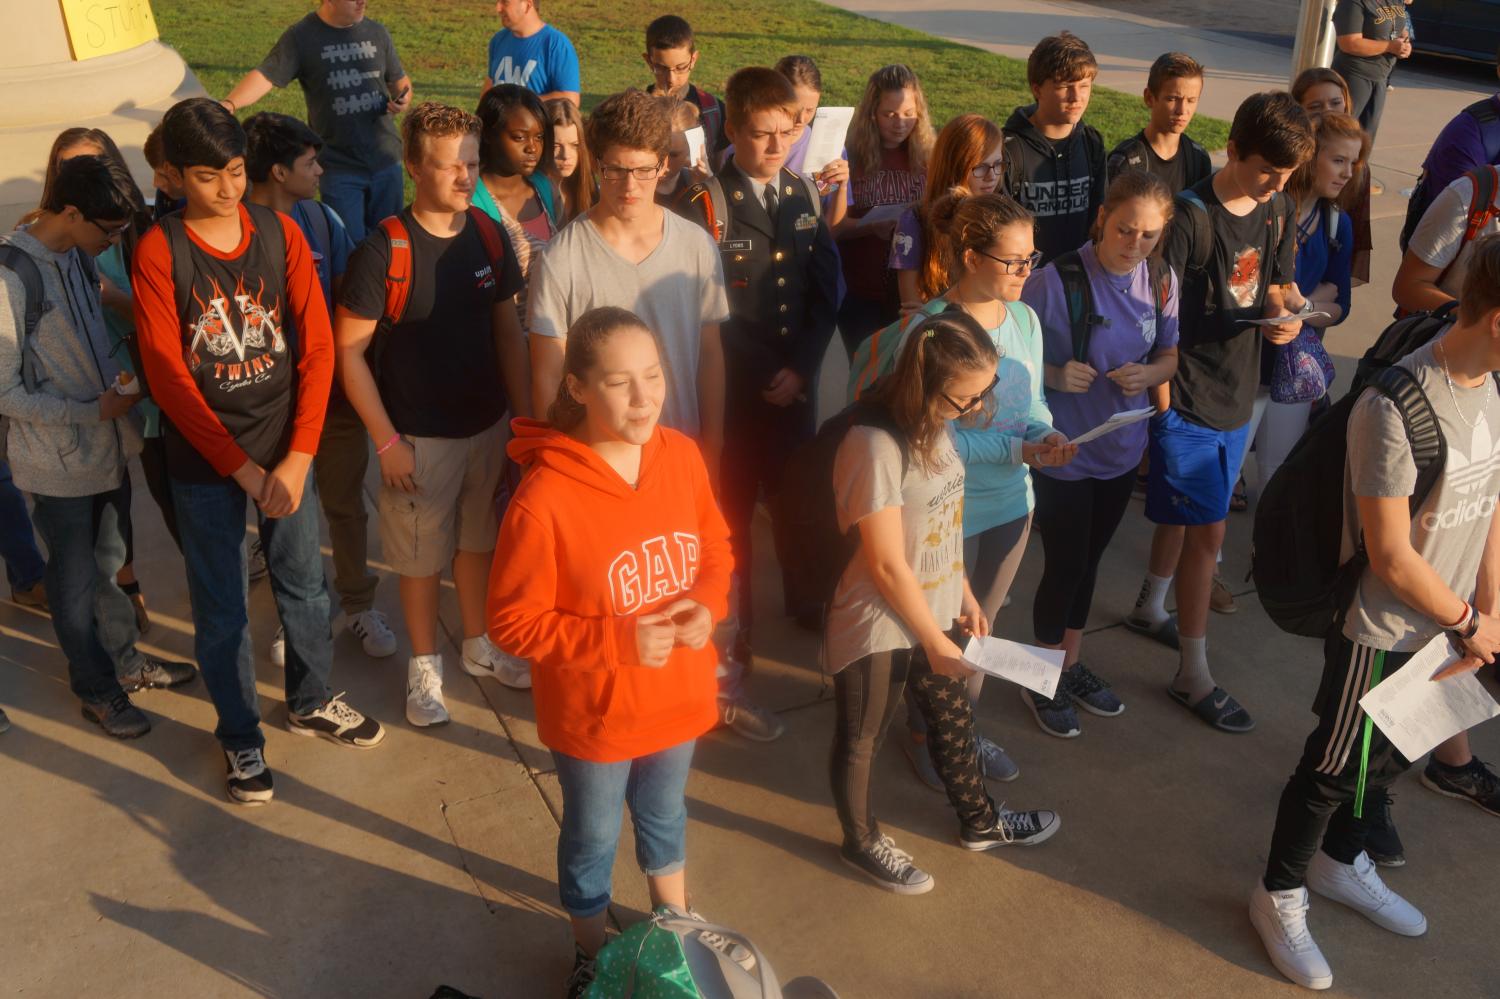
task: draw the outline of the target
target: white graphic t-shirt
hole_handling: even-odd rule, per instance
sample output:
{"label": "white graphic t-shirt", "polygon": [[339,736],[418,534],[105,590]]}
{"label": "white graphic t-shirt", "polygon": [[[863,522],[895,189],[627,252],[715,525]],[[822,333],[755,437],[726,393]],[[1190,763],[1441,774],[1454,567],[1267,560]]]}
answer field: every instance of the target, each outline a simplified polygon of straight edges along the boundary
{"label": "white graphic t-shirt", "polygon": [[[1443,473],[1413,518],[1411,541],[1414,548],[1454,592],[1466,599],[1471,598],[1500,488],[1500,397],[1492,378],[1472,389],[1449,383],[1430,343],[1398,362],[1417,377],[1436,414],[1448,449]],[[1398,408],[1389,400],[1370,389],[1356,404],[1349,419],[1346,473],[1344,558],[1351,556],[1358,541],[1359,524],[1355,497],[1407,497],[1416,489],[1417,473]],[[1442,629],[1404,603],[1371,571],[1365,570],[1344,626],[1344,635],[1351,640],[1377,649],[1404,652],[1418,650]]]}

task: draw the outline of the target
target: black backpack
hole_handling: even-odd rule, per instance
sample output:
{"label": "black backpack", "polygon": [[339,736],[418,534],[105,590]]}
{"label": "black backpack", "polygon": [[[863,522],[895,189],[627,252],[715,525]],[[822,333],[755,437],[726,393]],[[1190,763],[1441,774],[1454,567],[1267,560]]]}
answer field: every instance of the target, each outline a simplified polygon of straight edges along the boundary
{"label": "black backpack", "polygon": [[1414,516],[1442,473],[1446,458],[1446,444],[1432,406],[1413,373],[1395,363],[1437,337],[1449,326],[1456,303],[1451,302],[1434,311],[1414,313],[1391,323],[1361,358],[1348,392],[1312,423],[1266,486],[1256,511],[1252,539],[1252,572],[1261,604],[1272,621],[1285,632],[1310,637],[1324,637],[1341,622],[1369,559],[1362,544],[1348,561],[1340,562],[1344,522],[1344,483],[1349,415],[1365,389],[1372,388],[1390,399],[1400,410],[1418,477],[1409,504]]}
{"label": "black backpack", "polygon": [[[1493,96],[1476,102],[1459,112],[1472,118],[1477,122],[1485,149],[1486,162],[1491,165],[1500,165],[1500,105]],[[1399,237],[1399,247],[1405,253],[1411,237],[1426,211],[1441,191],[1429,190],[1428,177],[1424,169],[1413,188],[1409,200],[1407,213]]]}
{"label": "black backpack", "polygon": [[[1093,327],[1106,324],[1108,320],[1094,311],[1094,300],[1090,282],[1079,253],[1075,250],[1060,255],[1052,263],[1060,278],[1069,315],[1074,360],[1082,363],[1086,362]],[[1159,256],[1154,255],[1146,260],[1156,314],[1156,331],[1160,333],[1163,311],[1169,298],[1173,273],[1169,265]]]}
{"label": "black backpack", "polygon": [[[1138,170],[1149,172],[1148,144],[1141,133],[1120,142],[1109,155],[1106,165],[1106,180],[1111,182],[1127,170]],[[1188,168],[1187,172],[1190,178],[1189,187],[1212,174],[1213,168],[1210,155],[1205,148],[1188,136],[1184,135],[1180,137],[1181,145],[1179,154],[1187,157]]]}
{"label": "black backpack", "polygon": [[856,426],[873,426],[892,434],[901,450],[903,478],[909,462],[906,438],[887,411],[868,401],[858,401],[826,420],[813,438],[793,451],[784,468],[780,490],[769,500],[775,544],[787,586],[786,605],[800,612],[815,609],[826,611],[841,577],[860,547],[857,525],[845,534],[839,527],[833,477],[836,454],[849,430]]}

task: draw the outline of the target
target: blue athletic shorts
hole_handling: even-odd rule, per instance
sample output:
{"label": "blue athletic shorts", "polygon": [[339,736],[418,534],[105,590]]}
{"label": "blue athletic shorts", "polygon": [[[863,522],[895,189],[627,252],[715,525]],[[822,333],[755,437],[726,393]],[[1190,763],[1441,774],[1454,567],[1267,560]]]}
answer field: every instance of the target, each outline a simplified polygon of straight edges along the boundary
{"label": "blue athletic shorts", "polygon": [[1146,516],[1154,523],[1164,525],[1204,525],[1226,520],[1231,496],[1242,465],[1249,424],[1231,431],[1217,430],[1186,420],[1173,409],[1150,420],[1149,448],[1150,464],[1146,497]]}

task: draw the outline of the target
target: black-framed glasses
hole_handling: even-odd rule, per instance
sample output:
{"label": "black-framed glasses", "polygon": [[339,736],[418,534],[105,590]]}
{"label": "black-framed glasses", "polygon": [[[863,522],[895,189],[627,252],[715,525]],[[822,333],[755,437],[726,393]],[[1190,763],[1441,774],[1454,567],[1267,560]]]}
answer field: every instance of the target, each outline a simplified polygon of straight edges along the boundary
{"label": "black-framed glasses", "polygon": [[84,215],[84,220],[88,222],[96,228],[111,242],[123,237],[130,227],[131,222],[127,221],[113,228],[107,228],[96,220],[88,217]]}
{"label": "black-framed glasses", "polygon": [[655,75],[662,76],[670,76],[681,75],[689,73],[693,67],[691,62],[682,63],[676,66],[670,66],[653,61],[649,61],[649,67]]}
{"label": "black-framed glasses", "polygon": [[971,175],[977,178],[984,179],[988,179],[1000,176],[1003,172],[1003,162],[982,162],[971,168]]}
{"label": "black-framed glasses", "polygon": [[1039,266],[1042,256],[1041,252],[1037,251],[1024,258],[1015,258],[1011,259],[1001,258],[982,250],[975,250],[981,255],[1003,265],[1007,274],[1017,275],[1034,270]]}
{"label": "black-framed glasses", "polygon": [[659,175],[662,165],[660,161],[656,165],[631,168],[612,164],[601,164],[600,173],[603,180],[613,183],[623,182],[627,176],[632,176],[637,180],[643,183],[654,181]]}
{"label": "black-framed glasses", "polygon": [[997,373],[988,387],[978,394],[970,398],[967,403],[961,404],[945,393],[940,393],[942,399],[955,409],[957,417],[965,416],[977,409],[998,385],[999,377]]}

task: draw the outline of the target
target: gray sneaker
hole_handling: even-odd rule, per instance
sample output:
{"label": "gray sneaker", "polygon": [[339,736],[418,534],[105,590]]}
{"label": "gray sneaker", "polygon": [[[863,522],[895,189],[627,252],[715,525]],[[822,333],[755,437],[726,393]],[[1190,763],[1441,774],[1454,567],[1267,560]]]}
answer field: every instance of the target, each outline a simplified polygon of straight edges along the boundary
{"label": "gray sneaker", "polygon": [[118,739],[128,739],[140,737],[150,731],[151,725],[145,713],[133,705],[126,694],[122,691],[106,701],[82,702],[82,716],[100,725],[107,734]]}
{"label": "gray sneaker", "polygon": [[780,737],[784,731],[784,725],[771,710],[752,704],[744,695],[734,699],[718,698],[718,705],[721,722],[743,737],[758,742],[770,742]]}
{"label": "gray sneaker", "polygon": [[917,778],[930,789],[940,793],[944,792],[944,785],[932,761],[930,751],[925,738],[918,739],[913,732],[903,726],[903,731],[899,738],[901,749],[912,767]]}
{"label": "gray sneaker", "polygon": [[131,692],[147,689],[162,689],[180,686],[190,682],[197,677],[197,668],[189,663],[167,660],[148,655],[143,655],[138,669],[119,676],[119,680],[124,690]]}
{"label": "gray sneaker", "polygon": [[976,734],[979,756],[984,777],[988,779],[1003,782],[1010,782],[1018,778],[1020,773],[1018,765],[1010,758],[1003,748],[985,736]]}

